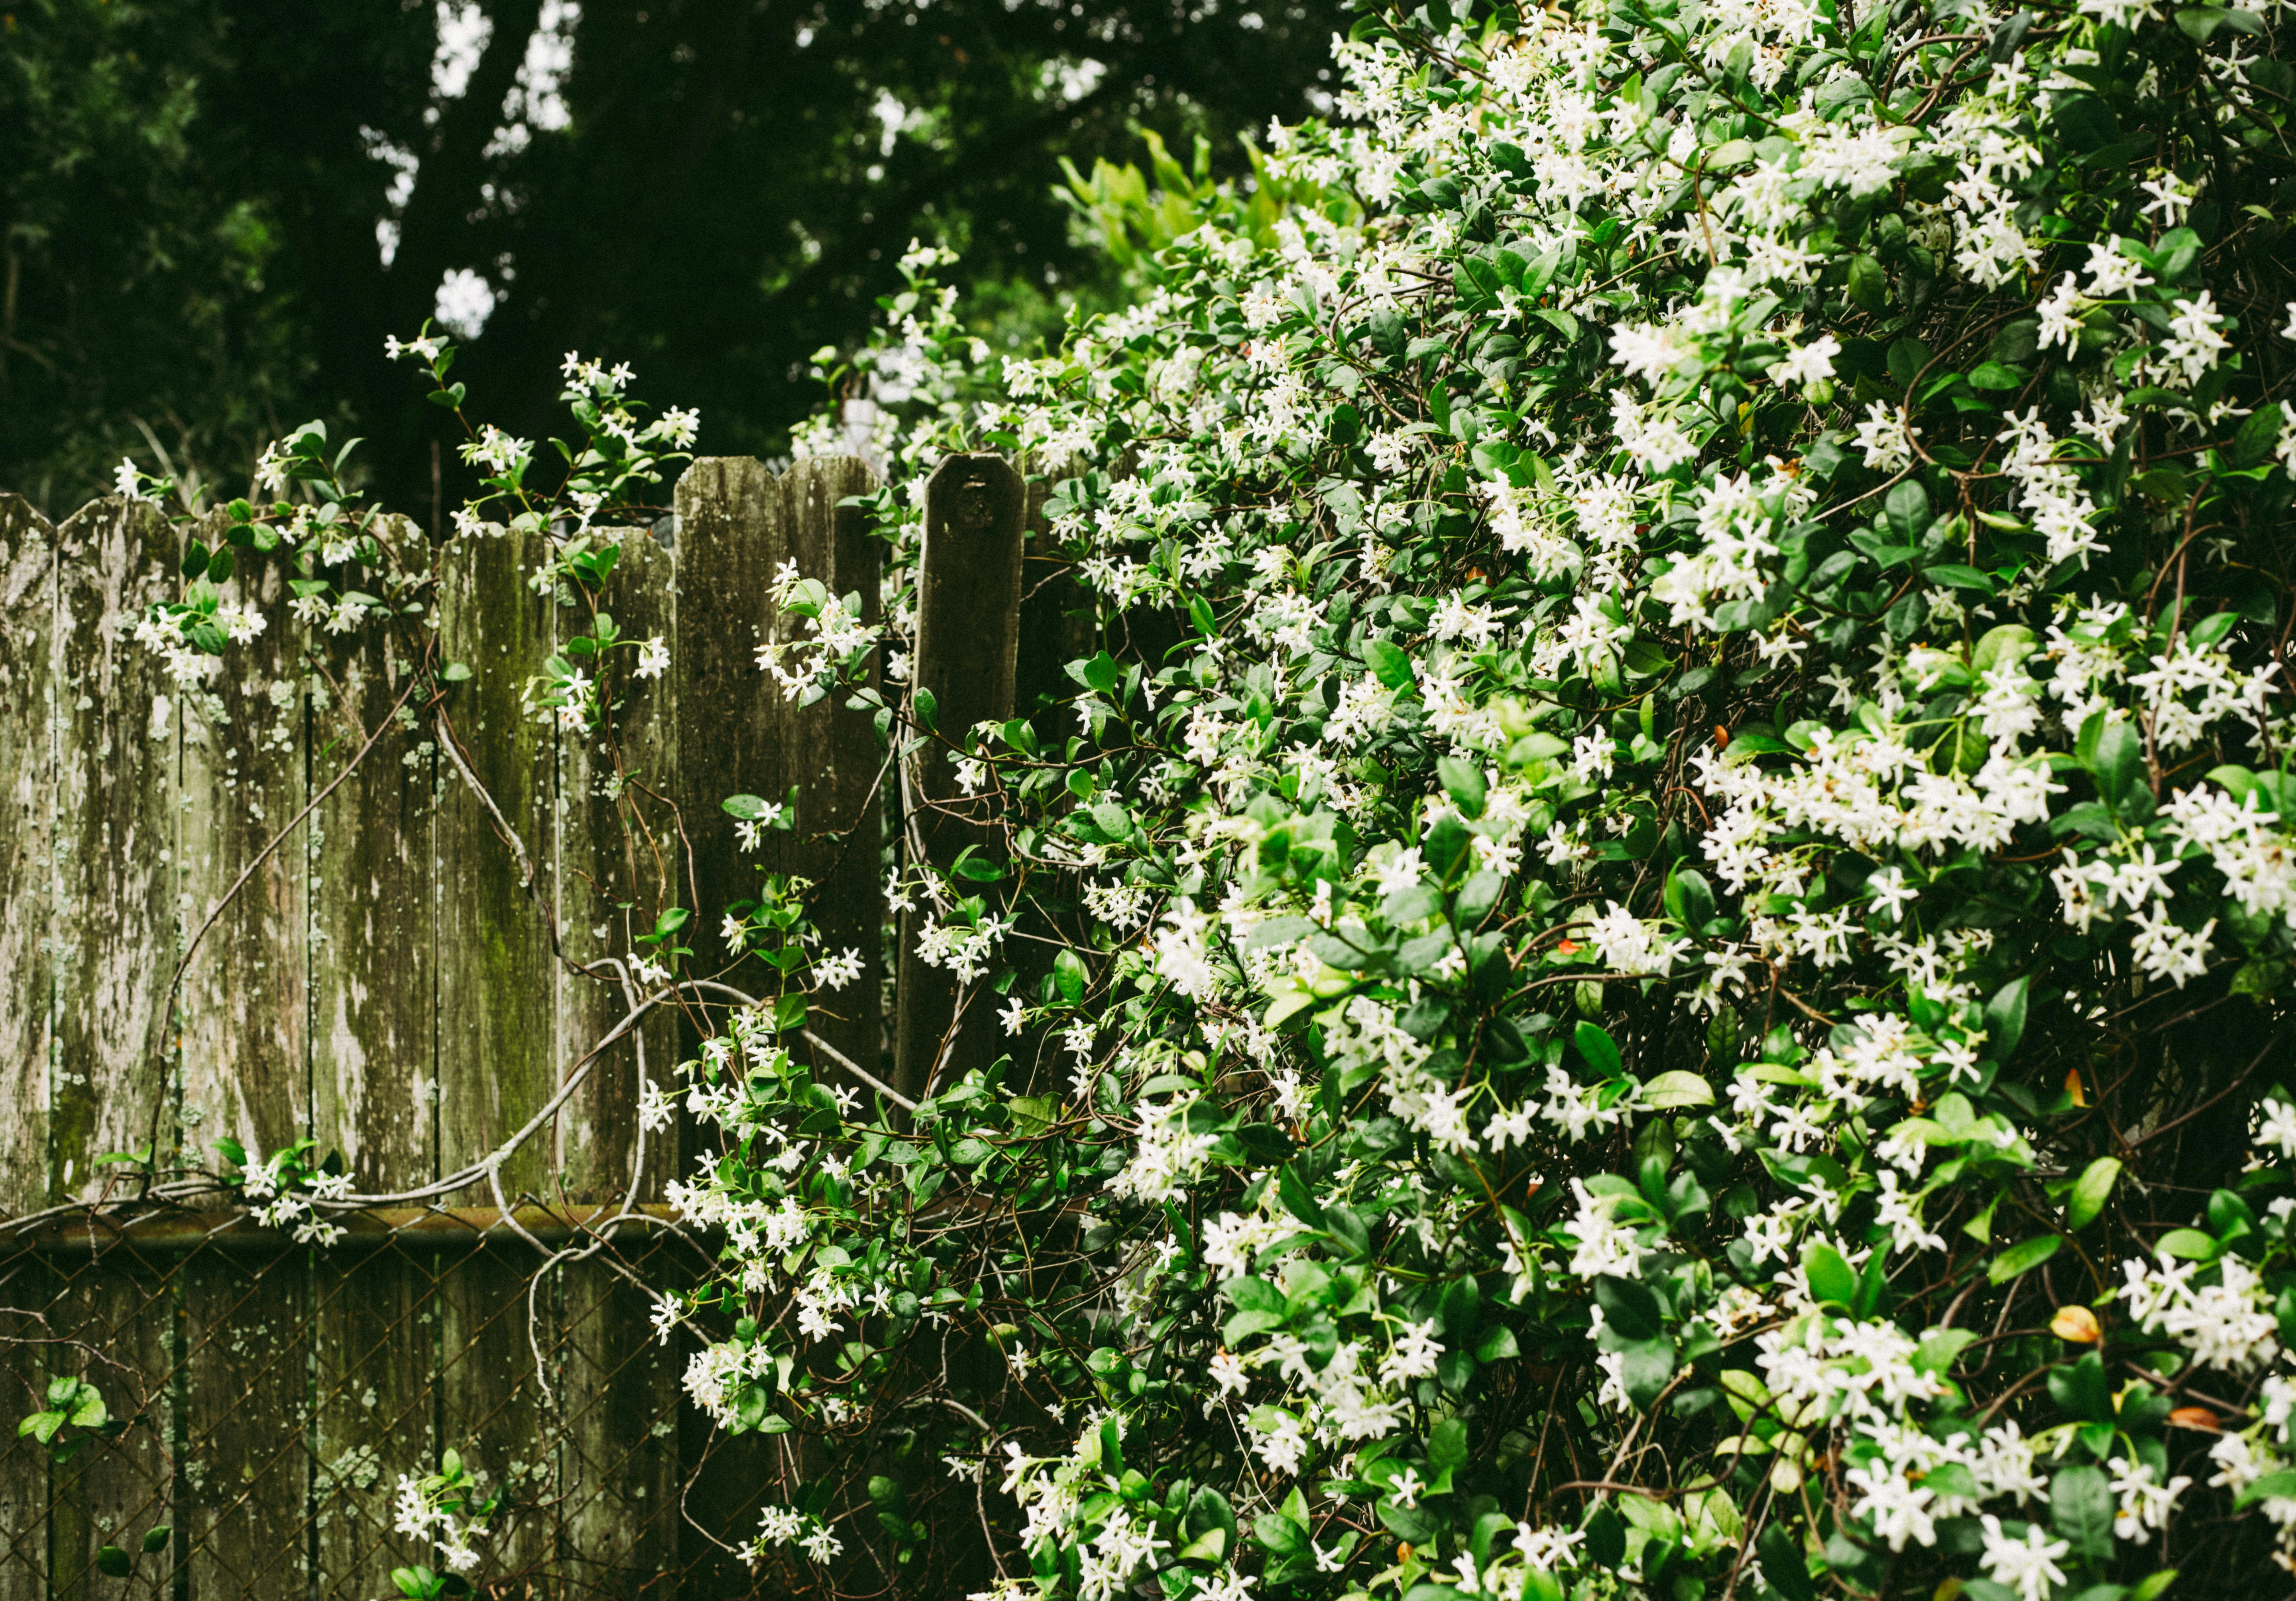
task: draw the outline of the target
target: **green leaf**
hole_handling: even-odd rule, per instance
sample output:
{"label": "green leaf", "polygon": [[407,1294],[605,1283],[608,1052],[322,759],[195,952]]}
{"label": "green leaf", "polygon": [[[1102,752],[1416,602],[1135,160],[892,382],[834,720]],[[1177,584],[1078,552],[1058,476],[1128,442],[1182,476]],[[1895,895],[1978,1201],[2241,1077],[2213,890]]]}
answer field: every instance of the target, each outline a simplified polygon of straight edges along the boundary
{"label": "green leaf", "polygon": [[1616,1078],[1623,1070],[1621,1055],[1612,1038],[1600,1026],[1589,1021],[1582,1020],[1576,1024],[1573,1036],[1574,1042],[1580,1055],[1599,1075],[1605,1078]]}
{"label": "green leaf", "polygon": [[1974,1331],[1958,1328],[1936,1328],[1925,1332],[1920,1342],[1912,1362],[1917,1370],[1941,1376],[1948,1372],[1964,1350],[1980,1337]]}
{"label": "green leaf", "polygon": [[[2006,663],[2021,663],[2029,658],[2037,647],[2036,637],[2030,629],[2021,624],[2003,624],[1991,628],[1980,637],[1972,657],[1972,669],[1981,677]],[[1931,576],[1947,570],[1934,568],[1930,570]]]}
{"label": "green leaf", "polygon": [[1480,766],[1472,761],[1447,756],[1439,759],[1437,764],[1438,776],[1446,792],[1463,815],[1471,818],[1480,817],[1486,800],[1486,779]]}
{"label": "green leaf", "polygon": [[1782,1523],[1770,1523],[1763,1529],[1755,1544],[1764,1576],[1789,1601],[1816,1601],[1816,1594],[1801,1545]]}
{"label": "green leaf", "polygon": [[1927,525],[1930,518],[1930,501],[1925,487],[1916,479],[1908,478],[1900,481],[1891,489],[1884,502],[1885,516],[1890,528],[1899,541],[1909,543]]}
{"label": "green leaf", "polygon": [[2049,1235],[2028,1239],[2003,1252],[1988,1266],[1988,1281],[1996,1285],[2005,1283],[2042,1264],[2056,1253],[2062,1243],[2060,1236]]}
{"label": "green leaf", "polygon": [[2122,1170],[2121,1161],[2112,1157],[2101,1157],[2090,1162],[2074,1185],[2068,1207],[2068,1225],[2075,1233],[2086,1227],[2100,1215]]}
{"label": "green leaf", "polygon": [[1365,644],[1363,653],[1366,665],[1382,686],[1391,689],[1400,689],[1414,683],[1414,677],[1408,653],[1390,641],[1374,639]]}
{"label": "green leaf", "polygon": [[1625,1345],[1620,1352],[1623,1385],[1631,1406],[1645,1410],[1656,1403],[1676,1370],[1678,1357],[1672,1341],[1664,1338]]}
{"label": "green leaf", "polygon": [[2211,1236],[2192,1228],[2179,1228],[2168,1231],[2155,1243],[2154,1251],[2182,1260],[2202,1261],[2212,1260],[2218,1252],[2218,1243]]}
{"label": "green leaf", "polygon": [[[2117,811],[2144,780],[2144,759],[2141,735],[2127,719],[2115,722],[2098,722],[2092,740],[2084,740],[2091,748],[2084,761],[2095,780],[2102,798]],[[2103,712],[2092,714],[2092,721],[2103,718]],[[2083,735],[2089,734],[2088,724],[2084,724]]]}
{"label": "green leaf", "polygon": [[2169,1589],[2177,1576],[2178,1569],[2168,1568],[2157,1571],[2142,1580],[2131,1590],[2128,1601],[2155,1601]]}
{"label": "green leaf", "polygon": [[1307,1532],[1291,1518],[1280,1513],[1261,1514],[1254,1522],[1254,1534],[1263,1548],[1278,1556],[1284,1556],[1305,1549],[1308,1542]]}
{"label": "green leaf", "polygon": [[735,794],[725,798],[721,802],[722,809],[734,817],[746,821],[754,821],[770,815],[771,804],[760,797],[750,794]]}
{"label": "green leaf", "polygon": [[1278,1170],[1277,1179],[1278,1197],[1283,1206],[1292,1216],[1311,1227],[1321,1229],[1327,1227],[1326,1213],[1311,1187],[1294,1164],[1287,1164]]}
{"label": "green leaf", "polygon": [[96,1555],[95,1563],[99,1571],[108,1577],[121,1579],[129,1578],[133,1569],[132,1559],[127,1552],[118,1546],[107,1544],[100,1548]]}
{"label": "green leaf", "polygon": [[1062,997],[1071,1006],[1080,1003],[1087,988],[1088,973],[1082,961],[1073,949],[1062,948],[1054,958],[1054,973],[1056,987]]}
{"label": "green leaf", "polygon": [[2059,1469],[2053,1482],[2051,1501],[2052,1523],[2057,1534],[2070,1542],[2075,1558],[2098,1563],[2111,1557],[2113,1548],[2113,1525],[2118,1505],[2104,1471],[2096,1466],[2082,1464]]}
{"label": "green leaf", "polygon": [[2025,1026],[2030,976],[2021,976],[1999,989],[1987,1005],[1984,1013],[1989,1054],[1995,1061],[2006,1061],[2020,1042]]}
{"label": "green leaf", "polygon": [[1669,1111],[1715,1104],[1716,1097],[1712,1088],[1706,1080],[1696,1074],[1684,1070],[1671,1070],[1658,1075],[1644,1085],[1642,1096],[1643,1104],[1654,1110]]}
{"label": "green leaf", "polygon": [[1803,1270],[1814,1301],[1849,1306],[1857,1294],[1858,1278],[1837,1249],[1823,1241],[1811,1241],[1805,1246],[1802,1256]]}
{"label": "green leaf", "polygon": [[2243,1508],[2267,1498],[2296,1498],[2296,1470],[2283,1470],[2263,1476],[2247,1485],[2236,1498],[2236,1507]]}
{"label": "green leaf", "polygon": [[1453,1416],[1437,1424],[1429,1436],[1427,1452],[1429,1465],[1438,1472],[1456,1468],[1466,1460],[1468,1453],[1468,1433],[1465,1420]]}
{"label": "green leaf", "polygon": [[473,670],[466,664],[460,661],[450,661],[441,669],[439,676],[443,682],[455,683],[465,681],[472,677]]}
{"label": "green leaf", "polygon": [[158,1524],[148,1530],[143,1539],[143,1548],[145,1554],[155,1554],[166,1548],[171,1537],[171,1527],[166,1524]]}
{"label": "green leaf", "polygon": [[1603,1310],[1606,1327],[1615,1330],[1622,1339],[1638,1342],[1652,1341],[1664,1332],[1664,1312],[1654,1293],[1641,1282],[1615,1275],[1597,1275],[1594,1286],[1596,1301]]}
{"label": "green leaf", "polygon": [[2090,1423],[2112,1424],[2115,1416],[2112,1389],[2100,1354],[2092,1350],[2070,1366],[2060,1366],[2048,1371],[2047,1384],[2052,1399],[2069,1416]]}
{"label": "green leaf", "polygon": [[1886,309],[1890,298],[1890,285],[1885,269],[1874,257],[1861,253],[1852,259],[1848,271],[1847,288],[1850,299],[1859,308],[1871,313]]}
{"label": "green leaf", "polygon": [[1996,391],[2011,391],[2021,388],[2029,380],[2030,374],[2022,368],[1997,361],[1988,360],[1981,363],[1966,375],[1972,388]]}
{"label": "green leaf", "polygon": [[1677,868],[1669,872],[1662,898],[1669,916],[1693,931],[1701,929],[1713,918],[1715,902],[1710,884],[1697,869]]}
{"label": "green leaf", "polygon": [[2094,94],[2077,94],[2057,97],[2052,118],[2060,134],[2078,151],[2086,153],[2096,152],[2120,137],[2119,120],[2106,103]]}
{"label": "green leaf", "polygon": [[928,689],[919,686],[913,693],[913,704],[915,719],[919,726],[929,731],[935,728],[938,710],[938,698]]}

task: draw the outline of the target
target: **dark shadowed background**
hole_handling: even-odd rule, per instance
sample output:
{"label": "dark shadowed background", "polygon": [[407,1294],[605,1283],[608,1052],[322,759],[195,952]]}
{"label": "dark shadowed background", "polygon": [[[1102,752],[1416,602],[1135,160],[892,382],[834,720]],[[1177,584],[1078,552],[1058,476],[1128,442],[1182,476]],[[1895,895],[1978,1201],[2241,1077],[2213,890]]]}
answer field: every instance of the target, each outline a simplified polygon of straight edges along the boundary
{"label": "dark shadowed background", "polygon": [[806,358],[860,337],[912,236],[952,247],[979,330],[999,345],[1024,346],[1109,285],[1107,264],[1072,235],[1059,161],[1135,160],[1152,128],[1182,149],[1209,135],[1221,170],[1242,166],[1235,135],[1316,109],[1331,34],[1347,25],[1337,0],[651,0],[635,5],[553,0],[38,0],[0,15],[0,485],[62,511],[104,487],[121,454],[242,493],[254,453],[278,431],[316,415],[370,439],[362,455],[394,503],[428,509],[431,448],[453,426],[381,347],[441,313],[467,347],[457,369],[478,414],[529,436],[548,431],[559,359],[570,349],[634,365],[646,398],[701,408],[703,452],[772,454],[824,393]]}

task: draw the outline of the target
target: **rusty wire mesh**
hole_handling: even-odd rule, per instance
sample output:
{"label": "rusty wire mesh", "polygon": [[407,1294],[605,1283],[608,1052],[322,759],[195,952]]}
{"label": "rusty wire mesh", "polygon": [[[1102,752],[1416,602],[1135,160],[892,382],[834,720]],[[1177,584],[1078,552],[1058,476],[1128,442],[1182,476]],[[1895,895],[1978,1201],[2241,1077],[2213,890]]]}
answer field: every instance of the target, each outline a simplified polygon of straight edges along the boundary
{"label": "rusty wire mesh", "polygon": [[[679,1388],[688,1334],[657,1343],[648,1296],[603,1256],[556,1263],[513,1236],[447,1244],[396,1236],[324,1251],[272,1241],[151,1244],[75,1238],[70,1227],[0,1240],[0,1601],[20,1596],[158,1595],[186,1601],[390,1597],[390,1569],[427,1556],[391,1526],[398,1475],[432,1471],[443,1449],[454,1447],[505,1498],[472,1580],[489,1596],[750,1596],[763,1583],[725,1550],[754,1530],[760,1442],[714,1437]],[[113,1421],[101,1430],[65,1429],[68,1457],[15,1430],[59,1375],[97,1385]],[[708,1261],[692,1240],[657,1233],[617,1238],[611,1250],[644,1284],[669,1292],[693,1283]],[[126,1591],[97,1564],[106,1545],[135,1556]],[[160,1550],[143,1552],[147,1531],[167,1527]]]}

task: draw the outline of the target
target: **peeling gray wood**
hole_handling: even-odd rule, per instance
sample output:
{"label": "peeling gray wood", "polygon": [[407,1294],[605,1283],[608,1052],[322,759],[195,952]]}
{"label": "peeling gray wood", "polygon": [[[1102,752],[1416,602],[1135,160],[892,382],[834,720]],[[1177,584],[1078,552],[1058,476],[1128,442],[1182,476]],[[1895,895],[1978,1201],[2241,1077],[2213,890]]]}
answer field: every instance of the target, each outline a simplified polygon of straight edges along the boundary
{"label": "peeling gray wood", "polygon": [[[779,800],[791,783],[798,785],[798,825],[791,850],[791,869],[814,882],[814,918],[824,956],[857,952],[862,965],[857,980],[840,989],[816,995],[808,1026],[840,1053],[881,1078],[888,1077],[884,1063],[882,850],[885,795],[878,779],[886,768],[869,709],[848,707],[853,692],[841,688],[809,708],[769,693],[767,709],[777,728],[771,747],[779,757],[778,790],[759,792]],[[803,577],[818,579],[839,598],[858,597],[863,621],[873,627],[881,620],[881,551],[861,508],[840,508],[840,501],[873,491],[876,477],[857,456],[800,460],[782,480],[787,556]],[[767,625],[776,640],[797,635],[796,620],[775,614]],[[832,1084],[850,1082],[831,1060],[816,1063]],[[880,686],[873,656],[863,687]]]}
{"label": "peeling gray wood", "polygon": [[47,1092],[53,1034],[54,967],[52,959],[55,773],[53,647],[56,603],[55,530],[21,498],[0,495],[0,906],[6,913],[0,920],[0,1213],[19,1214],[40,1208],[48,1197]]}
{"label": "peeling gray wood", "polygon": [[[291,612],[290,569],[283,553],[248,558],[221,588],[224,601],[255,607],[266,624],[258,636],[231,647],[204,689],[179,696],[181,915],[186,941],[207,928],[184,972],[181,992],[180,1094],[187,1154],[213,1163],[213,1143],[227,1136],[242,1143],[252,1161],[303,1137],[310,1124],[308,1011],[310,830],[299,817],[308,799],[305,630]],[[201,526],[202,543],[221,546],[224,518]]]}
{"label": "peeling gray wood", "polygon": [[[432,830],[439,769],[434,730],[418,721],[386,734],[355,769],[351,762],[415,679],[420,643],[396,628],[370,627],[311,640],[310,780],[315,792],[342,779],[312,815],[310,858],[311,1126],[319,1154],[338,1153],[364,1193],[412,1189],[436,1176],[434,1036],[437,998]],[[398,1474],[434,1467],[437,1313],[430,1282],[436,1260],[431,1252],[317,1252],[312,1268],[314,1403],[311,1503],[318,1596],[365,1601],[391,1567],[426,1559],[426,1547],[392,1531],[391,1494]],[[402,518],[390,533],[403,548],[421,547],[422,534]]]}
{"label": "peeling gray wood", "polygon": [[[570,658],[589,671],[613,701],[604,726],[587,735],[562,730],[557,743],[556,872],[564,956],[554,974],[562,1075],[616,1027],[649,989],[630,964],[659,948],[639,943],[665,907],[687,906],[683,854],[668,786],[676,764],[676,683],[672,676],[638,677],[639,651],[625,645],[599,658]],[[636,1201],[657,1200],[676,1170],[676,1150],[660,1137],[646,1142],[644,1171],[636,1171],[642,1143],[637,1116],[643,1076],[666,1093],[675,1085],[678,1032],[675,1007],[666,1007],[596,1055],[554,1123],[555,1163],[564,1198],[578,1203],[616,1203],[633,1191]],[[640,528],[599,530],[622,548],[603,606],[621,636],[637,645],[676,634],[676,558]],[[558,644],[594,635],[596,620],[578,599],[554,612]],[[690,922],[673,944],[692,946],[701,931]]]}
{"label": "peeling gray wood", "polygon": [[[555,735],[521,710],[521,690],[544,668],[552,640],[548,598],[535,596],[525,582],[540,554],[539,540],[512,533],[462,541],[449,555],[439,603],[440,659],[468,665],[473,676],[448,689],[447,709],[464,743],[463,756],[512,834],[505,841],[490,812],[448,763],[440,768],[436,825],[436,940],[446,959],[439,970],[437,1044],[438,1138],[441,1165],[452,1170],[496,1149],[548,1100],[558,1070],[551,926]],[[504,1160],[501,1171],[505,1198],[547,1192],[554,1151],[546,1133]],[[482,1185],[453,1199],[481,1205],[492,1197]]]}
{"label": "peeling gray wood", "polygon": [[48,1095],[50,1193],[55,1199],[99,1194],[120,1171],[95,1165],[101,1154],[137,1150],[159,1137],[158,1161],[174,1155],[178,1136],[164,1070],[169,1048],[160,1001],[176,957],[177,850],[176,725],[182,696],[152,653],[127,636],[152,602],[175,593],[176,538],[153,505],[108,499],[93,503],[58,528],[58,596],[54,637],[56,739],[53,907],[50,935],[56,965],[54,1047]]}

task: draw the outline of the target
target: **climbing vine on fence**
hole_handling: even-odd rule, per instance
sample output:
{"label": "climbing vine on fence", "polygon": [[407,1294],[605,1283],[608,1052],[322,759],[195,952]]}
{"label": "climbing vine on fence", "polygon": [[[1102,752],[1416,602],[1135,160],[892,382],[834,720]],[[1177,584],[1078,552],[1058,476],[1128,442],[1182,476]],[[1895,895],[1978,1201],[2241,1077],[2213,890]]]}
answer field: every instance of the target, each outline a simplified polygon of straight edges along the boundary
{"label": "climbing vine on fence", "polygon": [[[862,1113],[789,1053],[814,971],[783,885],[714,932],[659,924],[650,973],[672,989],[772,933],[782,976],[702,1042],[682,1105],[725,1135],[677,1203],[727,1237],[723,1278],[660,1312],[665,1329],[714,1307],[739,1321],[693,1358],[687,1390],[720,1426],[790,1437],[756,1549],[801,1582],[1114,1597],[1953,1594],[2001,1601],[2214,1593],[2296,1559],[2289,991],[2296,926],[2285,645],[2296,612],[2282,535],[2296,490],[2288,66],[2278,7],[1651,1],[1451,12],[1436,1],[1357,29],[1332,121],[1271,131],[1251,188],[1187,186],[1185,221],[1135,256],[1140,298],[1041,357],[992,361],[917,250],[881,341],[854,365],[886,407],[888,621],[791,573],[814,643],[760,663],[773,692],[864,697],[910,774],[943,762],[996,842],[946,866],[907,853],[887,891],[1012,1046],[1007,1060]],[[1062,464],[1045,532],[1109,645],[1072,663],[1059,714],[955,728],[908,692],[925,472],[959,447]],[[560,532],[542,580],[604,596],[611,561],[582,530],[681,424],[633,423],[612,375],[577,368],[568,489],[530,506],[525,446],[474,435],[503,510]],[[275,460],[319,494],[243,527],[293,544],[324,586],[338,466],[308,430]],[[619,641],[596,629],[599,666],[554,668],[536,704],[586,728],[609,722]],[[242,625],[200,590],[150,624],[162,649],[209,653]],[[329,619],[421,603],[312,588]]]}

